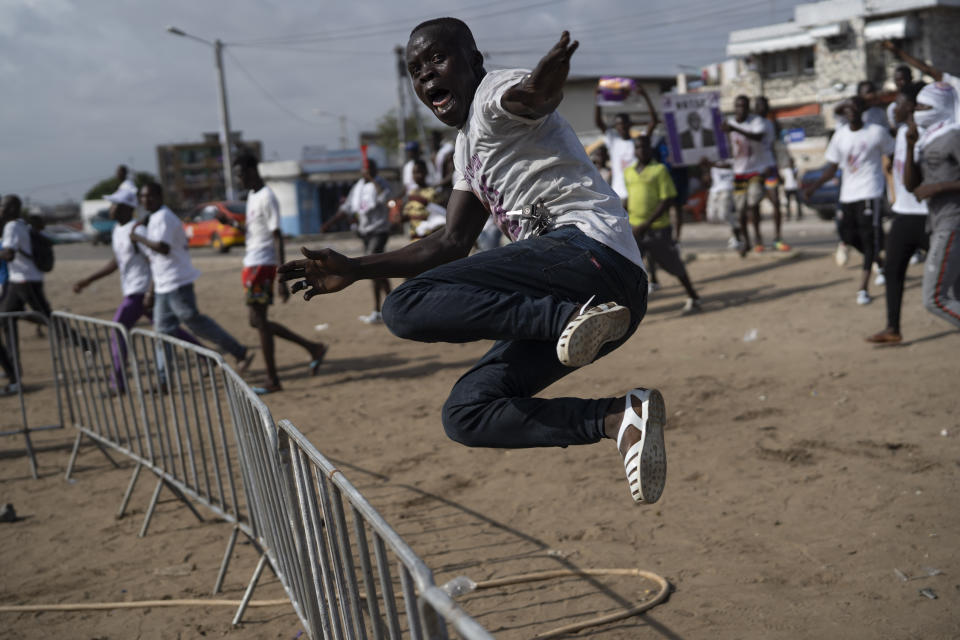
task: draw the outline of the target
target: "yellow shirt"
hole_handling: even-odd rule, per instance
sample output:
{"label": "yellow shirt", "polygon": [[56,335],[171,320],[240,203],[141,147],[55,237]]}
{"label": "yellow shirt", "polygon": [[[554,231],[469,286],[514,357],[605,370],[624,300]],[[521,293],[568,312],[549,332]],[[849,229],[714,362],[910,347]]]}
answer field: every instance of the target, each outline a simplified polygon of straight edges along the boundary
{"label": "yellow shirt", "polygon": [[[627,207],[631,226],[638,226],[648,221],[653,215],[662,200],[676,198],[677,192],[667,169],[664,165],[653,160],[639,172],[636,170],[637,162],[633,163],[624,170],[624,179],[628,194]],[[671,224],[669,213],[664,213],[651,225],[651,229],[659,229],[667,227]]]}
{"label": "yellow shirt", "polygon": [[[428,212],[424,204],[410,199],[403,207],[403,214],[409,218],[410,228],[410,238],[417,238],[416,229],[422,221],[428,217]],[[431,202],[436,202],[437,196],[437,189],[430,187],[424,187],[416,189],[413,193]]]}

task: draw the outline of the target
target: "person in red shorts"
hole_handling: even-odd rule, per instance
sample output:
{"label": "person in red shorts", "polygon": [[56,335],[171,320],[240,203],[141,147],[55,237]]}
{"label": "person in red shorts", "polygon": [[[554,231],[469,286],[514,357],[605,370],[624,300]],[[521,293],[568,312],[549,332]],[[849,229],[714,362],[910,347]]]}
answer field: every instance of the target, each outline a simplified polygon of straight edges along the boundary
{"label": "person in red shorts", "polygon": [[[235,171],[243,187],[250,190],[247,201],[245,223],[241,223],[221,212],[217,213],[221,223],[244,229],[246,249],[243,265],[242,278],[249,314],[249,324],[258,332],[265,363],[267,380],[266,386],[253,389],[261,394],[270,393],[282,390],[276,367],[274,337],[285,339],[303,347],[312,356],[309,366],[312,376],[317,373],[327,350],[323,343],[310,341],[280,324],[268,319],[268,307],[272,304],[274,283],[278,264],[284,262],[284,245],[280,225],[279,204],[273,192],[263,181],[258,170],[258,160],[252,154],[240,154],[235,163]],[[278,287],[279,297],[285,303],[289,297],[289,290],[284,282],[279,282]]]}

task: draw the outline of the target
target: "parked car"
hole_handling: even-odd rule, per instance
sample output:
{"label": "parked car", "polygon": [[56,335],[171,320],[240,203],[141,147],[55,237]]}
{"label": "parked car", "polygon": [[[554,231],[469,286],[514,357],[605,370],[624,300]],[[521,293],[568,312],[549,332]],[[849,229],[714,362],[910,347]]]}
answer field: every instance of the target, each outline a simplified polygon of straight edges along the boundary
{"label": "parked car", "polygon": [[838,169],[835,177],[825,183],[812,194],[809,200],[804,198],[804,192],[807,186],[819,179],[824,171],[824,167],[808,170],[801,175],[799,183],[799,195],[801,204],[814,209],[820,218],[824,220],[834,220],[839,204],[839,197],[842,171]]}
{"label": "parked car", "polygon": [[42,233],[49,237],[53,244],[60,244],[82,242],[86,241],[87,237],[81,230],[64,224],[55,224],[45,226]]}
{"label": "parked car", "polygon": [[232,246],[244,244],[245,238],[243,233],[231,226],[222,224],[217,218],[217,213],[221,212],[242,223],[245,221],[246,203],[239,201],[219,201],[205,203],[198,206],[184,217],[184,229],[188,239],[188,247],[199,247],[208,246],[222,253],[227,253]]}
{"label": "parked car", "polygon": [[112,239],[112,232],[117,222],[110,217],[109,212],[109,208],[103,208],[89,219],[89,224],[91,231],[89,239],[95,245],[101,243],[106,244],[110,244]]}

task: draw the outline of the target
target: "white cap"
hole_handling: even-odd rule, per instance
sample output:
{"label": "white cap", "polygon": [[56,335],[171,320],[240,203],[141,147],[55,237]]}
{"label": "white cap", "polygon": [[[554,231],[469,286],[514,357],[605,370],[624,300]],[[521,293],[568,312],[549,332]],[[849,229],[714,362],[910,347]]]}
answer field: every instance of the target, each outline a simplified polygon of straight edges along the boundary
{"label": "white cap", "polygon": [[112,194],[105,196],[105,199],[113,203],[126,205],[134,209],[138,206],[138,201],[136,191],[131,189],[128,187],[121,186]]}

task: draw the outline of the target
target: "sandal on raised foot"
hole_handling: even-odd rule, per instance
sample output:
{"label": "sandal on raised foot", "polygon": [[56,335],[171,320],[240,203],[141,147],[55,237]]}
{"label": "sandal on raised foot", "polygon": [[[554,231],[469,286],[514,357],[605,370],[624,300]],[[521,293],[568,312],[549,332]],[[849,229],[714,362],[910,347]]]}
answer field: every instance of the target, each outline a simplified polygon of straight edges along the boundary
{"label": "sandal on raised foot", "polygon": [[619,339],[627,332],[630,324],[630,311],[626,307],[610,302],[590,307],[593,297],[582,306],[580,311],[567,325],[557,343],[557,353],[560,363],[570,367],[579,367],[591,363],[605,343]]}
{"label": "sandal on raised foot", "polygon": [[[665,405],[661,394],[658,390],[637,388],[626,393],[626,403],[623,419],[618,433],[617,442],[618,451],[628,429],[633,428],[640,432],[640,439],[631,446],[623,456],[624,467],[632,496],[635,502],[652,504],[659,499],[664,489],[666,476],[666,461],[664,435],[666,416]],[[639,416],[633,407],[633,396],[641,401],[641,411]]]}

